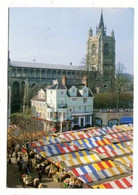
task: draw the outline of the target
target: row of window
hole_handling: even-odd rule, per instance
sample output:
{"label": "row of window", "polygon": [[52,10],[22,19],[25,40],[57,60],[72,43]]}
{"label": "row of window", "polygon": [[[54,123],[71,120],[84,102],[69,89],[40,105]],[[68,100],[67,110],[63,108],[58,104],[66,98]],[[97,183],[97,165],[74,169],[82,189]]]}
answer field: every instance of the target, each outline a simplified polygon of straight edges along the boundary
{"label": "row of window", "polygon": [[[83,103],[87,103],[87,98],[83,98]],[[72,101],[76,101],[79,100],[75,97],[76,98],[72,98]]]}
{"label": "row of window", "polygon": [[[85,124],[89,124],[90,122],[90,116],[85,116]],[[74,124],[77,125],[79,124],[79,118],[77,117],[75,118],[74,119]]]}
{"label": "row of window", "polygon": [[39,94],[38,97],[40,99],[44,99],[45,97],[45,95],[43,94]]}
{"label": "row of window", "polygon": [[62,119],[60,118],[65,119],[66,117],[66,113],[64,112],[54,113],[56,112],[47,112],[47,118],[54,119]]}
{"label": "row of window", "polygon": [[45,103],[32,102],[32,106],[41,107],[45,107]]}
{"label": "row of window", "polygon": [[78,107],[73,107],[68,110],[71,112],[89,112],[89,106],[83,106],[85,107],[80,106]]}

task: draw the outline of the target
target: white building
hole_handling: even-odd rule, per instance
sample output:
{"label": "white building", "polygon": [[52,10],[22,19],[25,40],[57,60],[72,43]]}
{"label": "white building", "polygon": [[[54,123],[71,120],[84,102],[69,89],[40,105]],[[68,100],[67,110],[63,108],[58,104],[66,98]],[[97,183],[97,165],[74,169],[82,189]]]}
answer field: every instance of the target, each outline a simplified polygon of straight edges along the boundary
{"label": "white building", "polygon": [[63,131],[82,128],[88,126],[92,126],[93,103],[93,95],[91,91],[87,86],[87,80],[86,75],[83,79],[82,84],[76,85],[71,86],[66,83],[66,78],[64,75],[62,78],[62,82],[54,81],[52,86],[48,87],[45,92],[43,89],[39,90],[37,96],[36,96],[31,100],[32,110],[32,116],[43,120],[45,125],[45,129],[48,131],[53,128]]}

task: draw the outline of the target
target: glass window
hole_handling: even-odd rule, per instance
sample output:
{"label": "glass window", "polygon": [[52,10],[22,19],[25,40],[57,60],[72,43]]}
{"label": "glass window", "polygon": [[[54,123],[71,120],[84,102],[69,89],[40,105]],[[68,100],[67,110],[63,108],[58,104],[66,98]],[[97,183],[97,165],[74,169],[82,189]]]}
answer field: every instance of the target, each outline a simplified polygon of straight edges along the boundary
{"label": "glass window", "polygon": [[85,119],[85,123],[90,123],[90,116],[86,116]]}
{"label": "glass window", "polygon": [[53,118],[53,112],[50,112],[50,118]]}
{"label": "glass window", "polygon": [[78,124],[78,118],[74,118],[74,124]]}
{"label": "glass window", "polygon": [[87,103],[87,98],[83,98],[83,103]]}

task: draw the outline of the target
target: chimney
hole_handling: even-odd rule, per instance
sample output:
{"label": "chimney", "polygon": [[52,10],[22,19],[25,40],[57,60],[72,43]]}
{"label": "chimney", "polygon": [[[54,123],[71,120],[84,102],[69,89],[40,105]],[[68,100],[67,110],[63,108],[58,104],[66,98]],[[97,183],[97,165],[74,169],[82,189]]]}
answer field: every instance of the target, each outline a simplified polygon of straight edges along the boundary
{"label": "chimney", "polygon": [[64,74],[62,77],[62,83],[65,87],[66,85],[66,76]]}
{"label": "chimney", "polygon": [[82,79],[82,83],[87,87],[88,87],[88,79],[86,75],[84,75]]}

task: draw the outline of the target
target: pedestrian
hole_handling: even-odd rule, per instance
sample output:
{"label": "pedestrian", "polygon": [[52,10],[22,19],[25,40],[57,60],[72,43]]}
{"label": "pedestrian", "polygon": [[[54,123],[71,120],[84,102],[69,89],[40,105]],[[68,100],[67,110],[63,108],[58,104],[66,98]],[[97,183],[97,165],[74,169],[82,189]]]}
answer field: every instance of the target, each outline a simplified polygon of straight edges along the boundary
{"label": "pedestrian", "polygon": [[31,170],[32,168],[32,162],[33,161],[29,160],[29,166]]}
{"label": "pedestrian", "polygon": [[10,151],[11,159],[12,157],[13,151],[11,149]]}
{"label": "pedestrian", "polygon": [[22,171],[22,162],[20,160],[19,163],[18,167],[19,171]]}
{"label": "pedestrian", "polygon": [[40,180],[41,182],[42,176],[42,174],[41,169],[38,173],[39,182]]}
{"label": "pedestrian", "polygon": [[11,159],[9,157],[8,163],[11,164]]}
{"label": "pedestrian", "polygon": [[22,155],[20,153],[20,161],[22,161]]}
{"label": "pedestrian", "polygon": [[8,158],[10,157],[10,149],[7,150]]}
{"label": "pedestrian", "polygon": [[16,162],[18,158],[18,152],[16,152],[15,159],[16,157]]}

